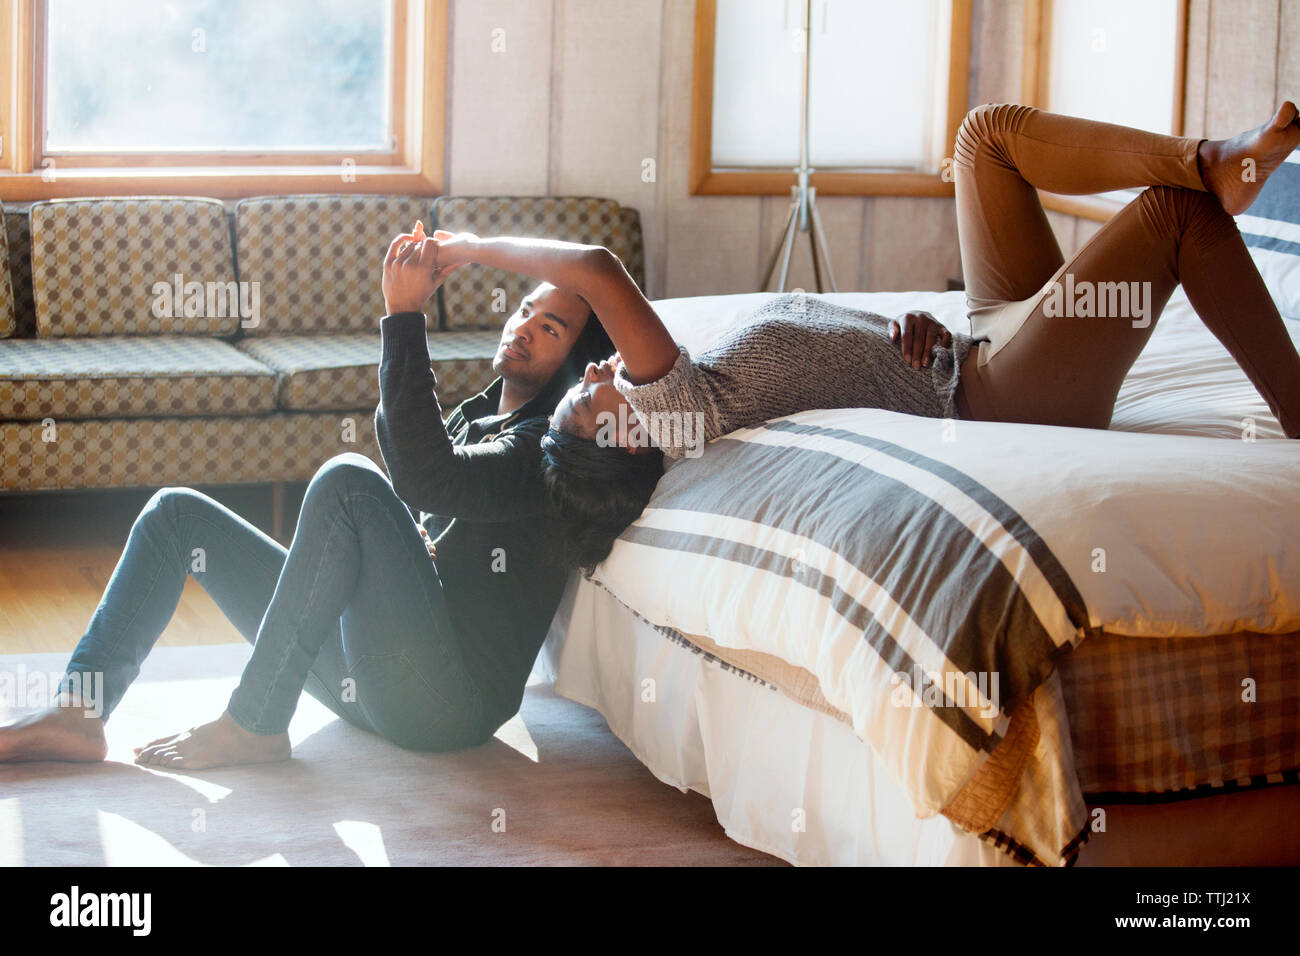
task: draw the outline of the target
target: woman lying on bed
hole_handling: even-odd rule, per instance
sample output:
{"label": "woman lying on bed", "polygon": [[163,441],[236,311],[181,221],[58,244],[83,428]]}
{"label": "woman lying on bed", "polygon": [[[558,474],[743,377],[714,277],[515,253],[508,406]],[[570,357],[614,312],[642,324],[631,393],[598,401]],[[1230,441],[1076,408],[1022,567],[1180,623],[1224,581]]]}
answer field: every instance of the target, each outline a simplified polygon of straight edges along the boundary
{"label": "woman lying on bed", "polygon": [[[816,408],[876,407],[920,416],[1108,428],[1118,390],[1179,283],[1200,317],[1246,372],[1290,438],[1300,437],[1300,358],[1233,221],[1300,140],[1296,105],[1286,101],[1268,123],[1226,141],[1166,136],[1009,105],[978,107],[965,118],[957,137],[954,163],[959,239],[974,338],[949,332],[924,313],[909,313],[900,323],[802,295],[778,297],[694,359],[676,344],[619,261],[605,249],[556,242],[435,234],[439,269],[476,262],[533,275],[580,295],[598,313],[619,353],[587,372],[558,406],[543,445],[548,490],[572,527],[574,564],[589,568],[605,558],[614,540],[643,510],[662,471],[661,452],[675,458],[692,454],[698,443],[772,418]],[[1081,194],[1148,186],[1065,264],[1036,192]],[[1253,160],[1254,179],[1244,181],[1245,160]]]}

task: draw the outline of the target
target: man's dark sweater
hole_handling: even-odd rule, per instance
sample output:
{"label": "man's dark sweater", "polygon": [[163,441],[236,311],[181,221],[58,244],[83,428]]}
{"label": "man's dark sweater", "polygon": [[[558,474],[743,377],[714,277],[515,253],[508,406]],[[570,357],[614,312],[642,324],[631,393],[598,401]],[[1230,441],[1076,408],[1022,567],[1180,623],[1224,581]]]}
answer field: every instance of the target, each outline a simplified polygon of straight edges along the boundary
{"label": "man's dark sweater", "polygon": [[547,419],[568,386],[558,375],[543,391],[511,414],[498,415],[502,379],[457,406],[444,425],[426,340],[425,317],[420,313],[399,313],[381,319],[380,401],[375,419],[378,442],[395,492],[419,518],[436,544],[436,568],[442,582],[455,635],[430,635],[430,639],[456,639],[465,651],[470,668],[485,695],[486,714],[501,723],[517,712],[527,678],[567,581],[556,517],[548,507],[540,474],[540,440],[547,428]]}

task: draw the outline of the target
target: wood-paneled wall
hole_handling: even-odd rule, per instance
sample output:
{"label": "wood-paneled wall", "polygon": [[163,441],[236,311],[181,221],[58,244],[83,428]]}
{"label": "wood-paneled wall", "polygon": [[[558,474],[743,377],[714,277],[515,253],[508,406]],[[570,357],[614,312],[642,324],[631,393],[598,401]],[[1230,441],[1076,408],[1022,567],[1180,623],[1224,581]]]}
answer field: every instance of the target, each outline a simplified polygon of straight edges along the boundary
{"label": "wood-paneled wall", "polygon": [[[461,194],[587,194],[609,196],[640,209],[646,236],[648,278],[652,298],[754,290],[784,222],[789,200],[783,197],[690,196],[688,184],[694,0],[454,0],[451,15],[452,54],[449,65],[449,192]],[[1187,135],[1223,136],[1260,122],[1280,99],[1300,97],[1300,0],[1190,0],[1185,114]],[[941,289],[960,269],[952,200],[896,197],[829,197],[819,200],[841,290]],[[975,0],[971,65],[971,105],[1020,99],[1023,0]],[[1052,212],[1051,220],[1067,256],[1100,227],[1098,223]],[[813,287],[806,242],[799,242],[791,285]]]}

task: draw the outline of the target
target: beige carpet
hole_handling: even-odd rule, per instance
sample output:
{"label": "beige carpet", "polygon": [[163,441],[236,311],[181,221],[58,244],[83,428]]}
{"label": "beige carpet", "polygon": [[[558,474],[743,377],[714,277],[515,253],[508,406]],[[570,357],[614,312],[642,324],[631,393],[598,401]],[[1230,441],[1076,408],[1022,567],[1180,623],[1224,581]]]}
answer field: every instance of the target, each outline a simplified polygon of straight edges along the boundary
{"label": "beige carpet", "polygon": [[[521,712],[487,746],[450,754],[409,753],[342,721],[305,695],[290,729],[296,755],[284,765],[169,774],[132,765],[130,747],[219,715],[250,651],[246,645],[158,648],[108,724],[110,759],[102,765],[0,764],[0,865],[625,865],[785,865],[773,857],[739,846],[724,835],[707,798],[662,784],[612,735],[599,713],[555,696],[547,684],[530,684]],[[0,657],[0,672],[60,672],[67,655],[33,654]],[[18,712],[0,708],[0,720]]]}

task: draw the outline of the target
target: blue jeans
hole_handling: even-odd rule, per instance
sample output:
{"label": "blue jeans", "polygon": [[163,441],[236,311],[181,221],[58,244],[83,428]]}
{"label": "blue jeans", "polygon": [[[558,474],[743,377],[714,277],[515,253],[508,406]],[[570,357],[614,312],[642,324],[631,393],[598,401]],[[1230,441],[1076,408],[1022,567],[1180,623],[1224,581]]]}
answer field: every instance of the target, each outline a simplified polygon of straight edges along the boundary
{"label": "blue jeans", "polygon": [[210,497],[186,488],[160,489],[138,516],[106,590],[68,666],[68,674],[103,673],[103,718],[112,712],[176,610],[187,575],[195,578],[254,649],[227,710],[244,729],[261,734],[284,733],[303,689],[346,720],[412,750],[457,749],[485,742],[496,729],[487,725],[484,698],[471,676],[449,617],[441,582],[413,517],[378,466],[361,455],[346,452],[320,467],[306,490],[293,541],[288,550]]}

